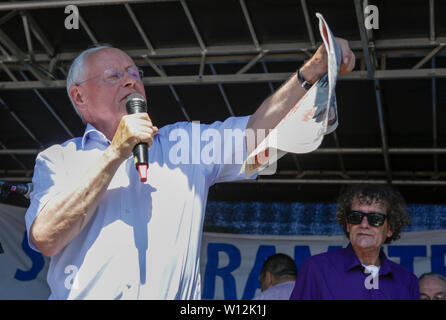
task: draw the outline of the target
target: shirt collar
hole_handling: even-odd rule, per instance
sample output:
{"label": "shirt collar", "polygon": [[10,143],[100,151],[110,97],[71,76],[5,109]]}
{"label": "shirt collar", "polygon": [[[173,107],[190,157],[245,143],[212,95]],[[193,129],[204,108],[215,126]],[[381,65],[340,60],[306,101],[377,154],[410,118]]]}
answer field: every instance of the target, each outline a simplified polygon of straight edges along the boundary
{"label": "shirt collar", "polygon": [[[345,257],[344,270],[348,271],[359,266],[359,267],[363,268],[361,263],[353,249],[351,243],[349,243],[347,247],[344,250]],[[392,271],[391,266],[387,257],[383,251],[381,248],[379,256],[381,264],[379,275],[382,276],[387,274],[392,273]]]}
{"label": "shirt collar", "polygon": [[83,135],[82,140],[82,149],[85,149],[86,143],[87,145],[88,140],[93,140],[102,144],[108,145],[111,143],[106,137],[103,133],[98,130],[92,125],[88,123]]}

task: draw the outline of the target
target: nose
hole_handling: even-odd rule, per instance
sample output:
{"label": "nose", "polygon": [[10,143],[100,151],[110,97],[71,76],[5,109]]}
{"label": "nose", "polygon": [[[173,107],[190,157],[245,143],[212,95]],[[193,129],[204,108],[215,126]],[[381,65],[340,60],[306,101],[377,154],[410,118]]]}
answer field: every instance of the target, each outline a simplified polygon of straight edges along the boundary
{"label": "nose", "polygon": [[366,228],[369,227],[368,220],[367,221],[367,216],[364,216],[362,220],[360,225],[362,228]]}
{"label": "nose", "polygon": [[133,76],[131,75],[126,71],[123,76],[124,80],[124,87],[134,87],[136,85],[137,81],[137,79]]}

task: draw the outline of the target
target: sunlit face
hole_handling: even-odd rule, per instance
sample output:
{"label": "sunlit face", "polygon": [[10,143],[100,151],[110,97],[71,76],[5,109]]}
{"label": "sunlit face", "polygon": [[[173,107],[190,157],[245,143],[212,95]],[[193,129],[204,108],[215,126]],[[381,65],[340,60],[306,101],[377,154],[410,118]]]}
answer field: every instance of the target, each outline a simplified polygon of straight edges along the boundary
{"label": "sunlit face", "polygon": [[[364,216],[360,224],[349,224],[347,221],[347,230],[349,233],[349,238],[352,245],[355,250],[366,251],[375,250],[379,251],[386,239],[392,235],[387,219],[382,226],[376,227],[369,225],[366,215]],[[355,197],[352,202],[351,210],[361,211],[366,213],[371,212],[376,212],[384,214],[387,214],[386,207],[383,203],[374,201],[370,204],[365,203],[361,203],[357,197]]]}
{"label": "sunlit face", "polygon": [[123,70],[127,70],[128,67],[135,67],[133,60],[124,52],[115,48],[108,48],[91,53],[85,59],[85,70],[87,70],[83,76],[83,80],[92,79],[75,86],[77,90],[74,90],[74,100],[78,108],[82,113],[85,120],[104,133],[110,132],[114,133],[122,116],[126,115],[125,101],[127,96],[132,93],[140,93],[145,97],[144,87],[142,81],[125,72],[122,78],[116,83],[110,83],[106,81],[103,76],[105,70],[112,68]]}
{"label": "sunlit face", "polygon": [[446,284],[441,280],[435,277],[427,276],[422,279],[419,283],[420,299],[423,300],[446,300]]}

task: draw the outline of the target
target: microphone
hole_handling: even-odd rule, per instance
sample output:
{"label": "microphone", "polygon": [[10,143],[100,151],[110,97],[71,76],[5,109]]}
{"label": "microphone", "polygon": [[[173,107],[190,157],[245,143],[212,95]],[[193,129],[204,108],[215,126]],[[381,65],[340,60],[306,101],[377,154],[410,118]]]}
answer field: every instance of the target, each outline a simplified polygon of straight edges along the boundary
{"label": "microphone", "polygon": [[[134,147],[133,151],[135,167],[139,173],[141,183],[147,181],[148,159],[148,147],[147,143],[139,143]],[[147,105],[145,100],[143,96],[139,93],[135,93],[130,95],[126,98],[126,109],[128,114],[132,114],[136,113],[143,112],[147,113]]]}
{"label": "microphone", "polygon": [[33,189],[33,187],[32,183],[22,184],[14,184],[4,181],[0,180],[0,189],[2,193],[6,195],[11,192],[15,192],[20,194],[24,196],[25,198],[29,199],[29,196]]}

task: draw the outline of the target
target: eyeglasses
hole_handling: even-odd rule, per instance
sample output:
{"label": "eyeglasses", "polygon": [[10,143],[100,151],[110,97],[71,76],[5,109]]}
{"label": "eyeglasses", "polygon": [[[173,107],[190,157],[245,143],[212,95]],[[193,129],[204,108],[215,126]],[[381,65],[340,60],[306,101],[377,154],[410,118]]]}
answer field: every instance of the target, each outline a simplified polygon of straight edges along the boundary
{"label": "eyeglasses", "polygon": [[124,70],[116,68],[109,68],[105,70],[104,71],[102,75],[98,75],[82,81],[75,83],[79,85],[93,79],[103,76],[103,80],[107,83],[114,84],[118,83],[123,77],[126,71],[130,76],[131,76],[138,80],[142,80],[143,76],[143,70],[140,69],[136,67],[131,66]]}
{"label": "eyeglasses", "polygon": [[349,224],[360,224],[365,216],[367,217],[368,224],[375,227],[379,227],[383,225],[387,216],[387,215],[381,213],[375,212],[370,212],[366,213],[361,211],[359,211],[353,210],[355,211],[350,211],[347,215],[347,220]]}

